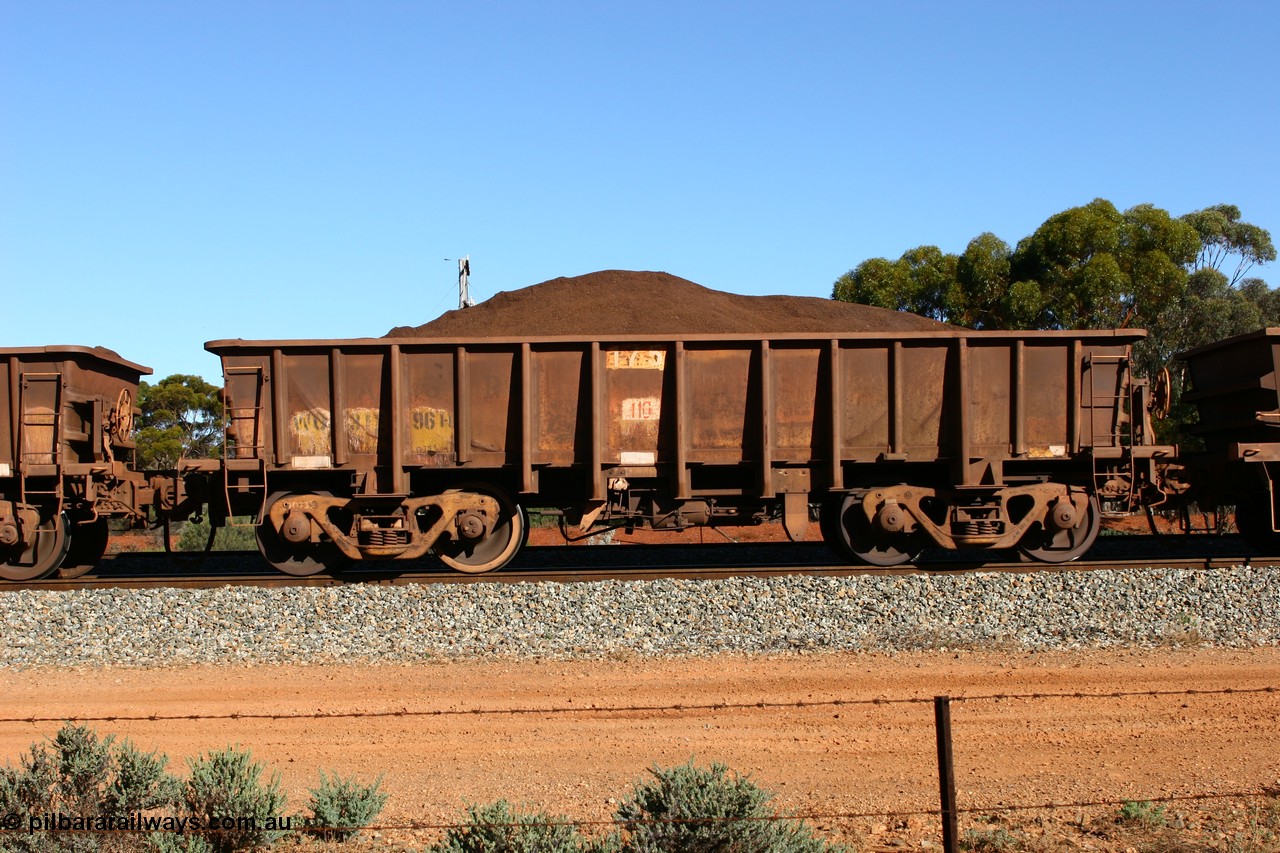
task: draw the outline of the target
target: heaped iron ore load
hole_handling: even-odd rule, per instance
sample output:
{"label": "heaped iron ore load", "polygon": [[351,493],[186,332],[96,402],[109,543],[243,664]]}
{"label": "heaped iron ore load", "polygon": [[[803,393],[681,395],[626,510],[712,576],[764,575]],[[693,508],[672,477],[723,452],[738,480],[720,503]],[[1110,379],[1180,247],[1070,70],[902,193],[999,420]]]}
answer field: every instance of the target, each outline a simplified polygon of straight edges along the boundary
{"label": "heaped iron ore load", "polygon": [[573,337],[674,335],[812,333],[914,331],[939,331],[950,327],[919,315],[828,299],[793,296],[745,296],[715,290],[664,272],[607,270],[579,276],[558,278],[510,292],[502,292],[474,307],[450,311],[424,325],[391,329],[389,337],[475,338],[480,337],[568,336]]}
{"label": "heaped iron ore load", "polygon": [[149,368],[127,361],[109,350],[76,346],[52,346],[28,348],[0,348],[0,557],[0,579],[27,580],[59,571],[62,577],[76,577],[88,571],[102,558],[108,543],[108,517],[140,518],[151,498],[144,477],[132,467],[134,405],[141,376],[152,372]]}

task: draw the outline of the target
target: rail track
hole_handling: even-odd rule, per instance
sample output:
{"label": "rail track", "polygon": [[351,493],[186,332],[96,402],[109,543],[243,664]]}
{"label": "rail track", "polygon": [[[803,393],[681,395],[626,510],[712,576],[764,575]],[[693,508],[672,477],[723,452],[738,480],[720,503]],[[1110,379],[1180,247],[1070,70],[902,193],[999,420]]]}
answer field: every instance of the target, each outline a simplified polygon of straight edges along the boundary
{"label": "rail track", "polygon": [[452,571],[431,560],[359,565],[339,575],[287,576],[267,566],[256,551],[212,553],[206,560],[175,563],[161,552],[128,552],[105,558],[94,573],[74,580],[50,579],[2,584],[0,591],[40,590],[210,588],[233,584],[273,587],[307,587],[369,584],[582,582],[612,580],[701,579],[795,575],[830,577],[872,575],[954,574],[960,572],[1075,572],[1114,569],[1165,568],[1205,570],[1239,565],[1280,566],[1280,556],[1263,556],[1237,535],[1205,535],[1201,536],[1118,536],[1101,538],[1087,559],[1057,566],[1021,561],[1015,552],[993,552],[986,561],[940,550],[926,553],[916,564],[890,569],[840,563],[823,543],[696,544],[692,545],[530,546],[509,566],[498,573],[475,575]]}

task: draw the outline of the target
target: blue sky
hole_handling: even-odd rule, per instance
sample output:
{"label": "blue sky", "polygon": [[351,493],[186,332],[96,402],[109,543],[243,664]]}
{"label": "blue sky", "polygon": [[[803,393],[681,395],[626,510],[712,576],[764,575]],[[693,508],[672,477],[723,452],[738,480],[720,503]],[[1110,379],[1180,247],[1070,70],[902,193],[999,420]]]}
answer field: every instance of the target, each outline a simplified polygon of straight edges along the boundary
{"label": "blue sky", "polygon": [[[86,2],[0,0],[0,272],[7,347],[64,343],[107,346],[165,376],[183,371],[219,381],[218,363],[201,345],[215,338],[358,337],[428,321],[456,305],[456,265],[443,259],[471,255],[473,297],[607,268],[664,270],[727,292],[829,296],[833,280],[860,262],[927,243],[955,252],[984,230],[1014,243],[1054,213],[1101,196],[1124,208],[1147,201],[1177,214],[1227,201],[1280,239],[1276,45],[1280,43],[1280,5],[1270,2],[797,2],[271,2]],[[1255,272],[1280,285],[1276,263]]]}

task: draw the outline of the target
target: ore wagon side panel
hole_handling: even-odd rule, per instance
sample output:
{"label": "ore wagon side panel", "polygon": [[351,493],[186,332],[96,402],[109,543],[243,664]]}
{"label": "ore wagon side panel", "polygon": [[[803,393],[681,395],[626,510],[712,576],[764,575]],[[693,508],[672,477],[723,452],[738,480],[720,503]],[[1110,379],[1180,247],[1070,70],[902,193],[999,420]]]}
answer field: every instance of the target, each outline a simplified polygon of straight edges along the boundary
{"label": "ore wagon side panel", "polygon": [[969,452],[973,457],[990,458],[1004,458],[1010,455],[1012,443],[1013,411],[1013,398],[1017,391],[1016,378],[1012,372],[1016,342],[1012,347],[1007,343],[984,345],[975,343],[967,346],[969,395],[972,402],[970,408]]}
{"label": "ore wagon side panel", "polygon": [[842,460],[860,463],[891,461],[933,461],[949,451],[946,430],[952,421],[948,409],[949,395],[954,395],[954,346],[950,338],[855,341],[840,342],[840,381],[836,401],[842,424]]}
{"label": "ore wagon side panel", "polygon": [[760,402],[760,358],[754,348],[722,347],[690,348],[686,361],[688,373],[688,422],[686,426],[690,441],[688,459],[690,463],[709,465],[733,465],[761,457]]}
{"label": "ore wagon side panel", "polygon": [[772,398],[769,429],[772,440],[772,461],[780,463],[810,463],[831,455],[829,422],[824,426],[823,413],[831,411],[827,392],[830,386],[828,359],[829,346],[810,344],[802,346],[776,346],[770,350],[771,376],[769,386]]}
{"label": "ore wagon side panel", "polygon": [[283,453],[292,465],[299,467],[321,467],[331,464],[334,453],[332,430],[333,409],[330,384],[330,359],[326,353],[309,353],[285,354],[281,358],[283,370],[280,380],[284,389],[284,440]]}
{"label": "ore wagon side panel", "polygon": [[6,358],[0,358],[0,477],[10,477],[16,469],[17,455],[14,440],[16,429],[14,419],[18,411],[16,403],[16,388],[10,360]]}
{"label": "ore wagon side panel", "polygon": [[435,468],[449,468],[457,463],[456,389],[455,380],[458,354],[450,350],[429,350],[418,352],[411,351],[403,353],[407,404],[401,416],[405,419],[404,429],[407,437],[404,464]]}
{"label": "ore wagon side panel", "polygon": [[517,387],[522,375],[516,351],[510,349],[473,350],[466,353],[468,383],[465,390],[469,402],[470,424],[470,460],[477,467],[501,467],[520,453],[522,420]]}
{"label": "ore wagon side panel", "polygon": [[1055,342],[1043,342],[1032,339],[1021,346],[1021,363],[1014,357],[1014,429],[1011,443],[1013,452],[1036,458],[1051,458],[1064,455],[1076,445],[1071,434],[1078,403],[1073,397],[1073,390],[1079,368],[1076,355],[1071,347]]}
{"label": "ore wagon side panel", "polygon": [[557,467],[585,463],[590,439],[590,367],[587,353],[580,349],[560,350],[532,351],[531,392],[535,408],[534,464]]}
{"label": "ore wagon side panel", "polygon": [[664,391],[669,361],[669,349],[665,347],[649,347],[635,348],[608,346],[601,348],[600,356],[603,360],[601,412],[597,415],[604,426],[604,457],[618,465],[650,469],[658,464],[663,426],[664,399],[668,423],[677,413]]}
{"label": "ore wagon side panel", "polygon": [[886,452],[894,452],[902,443],[901,439],[894,441],[894,428],[901,429],[901,413],[895,414],[894,400],[902,398],[900,390],[895,397],[894,378],[890,360],[896,348],[882,345],[847,345],[837,349],[839,383],[835,390],[836,410],[840,419],[843,439],[840,449],[840,459],[855,462],[875,462]]}
{"label": "ore wagon side panel", "polygon": [[1280,329],[1269,328],[1192,350],[1179,356],[1186,366],[1190,383],[1182,398],[1196,405],[1199,415],[1197,433],[1204,436],[1208,449],[1224,457],[1233,453],[1230,445],[1242,443],[1276,443],[1280,438],[1274,424],[1280,422]]}

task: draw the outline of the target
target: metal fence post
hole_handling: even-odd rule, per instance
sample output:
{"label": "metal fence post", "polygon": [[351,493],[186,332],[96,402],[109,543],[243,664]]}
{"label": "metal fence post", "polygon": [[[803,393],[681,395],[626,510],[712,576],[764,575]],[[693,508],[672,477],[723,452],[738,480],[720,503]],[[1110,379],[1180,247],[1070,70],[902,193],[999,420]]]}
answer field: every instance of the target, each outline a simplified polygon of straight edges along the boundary
{"label": "metal fence post", "polygon": [[950,696],[936,696],[934,701],[940,793],[943,845],[944,853],[958,853],[958,821],[956,799],[956,790],[952,750],[950,711]]}

